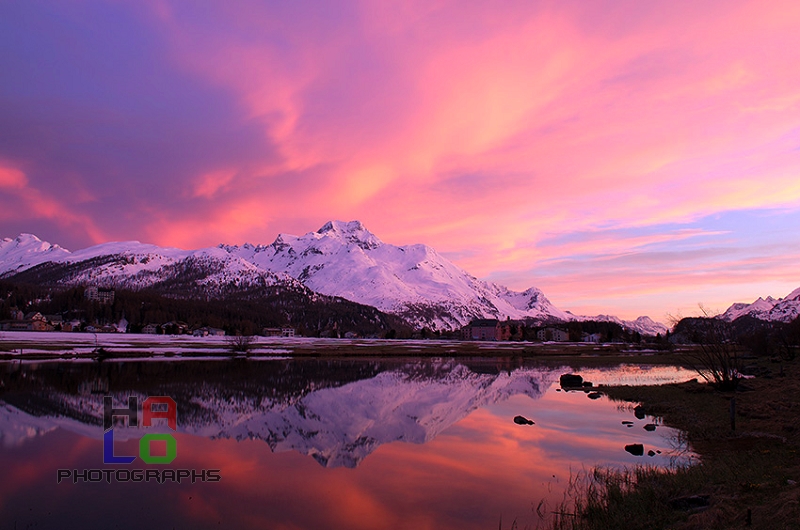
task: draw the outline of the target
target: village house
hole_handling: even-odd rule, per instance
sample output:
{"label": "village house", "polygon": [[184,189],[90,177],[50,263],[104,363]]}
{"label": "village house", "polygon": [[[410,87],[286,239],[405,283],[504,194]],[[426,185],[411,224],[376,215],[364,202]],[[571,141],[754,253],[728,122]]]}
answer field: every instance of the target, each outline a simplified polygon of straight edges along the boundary
{"label": "village house", "polygon": [[36,331],[51,331],[54,329],[52,325],[49,324],[45,316],[38,312],[31,312],[26,314],[23,322],[28,322],[30,325],[29,330]]}
{"label": "village house", "polygon": [[5,320],[0,323],[0,330],[5,331],[32,331],[31,325],[33,323],[29,321],[12,319],[13,320]]}
{"label": "village house", "polygon": [[295,337],[295,329],[290,327],[283,327],[281,328],[264,328],[262,331],[262,335],[268,337]]}
{"label": "village house", "polygon": [[20,310],[16,308],[12,308],[10,312],[11,319],[0,322],[0,330],[5,331],[33,331],[33,321],[25,318],[25,314]]}
{"label": "village house", "polygon": [[549,341],[564,342],[569,341],[569,332],[556,328],[549,327],[539,330],[537,333],[537,339],[541,341]]}
{"label": "village house", "polygon": [[584,332],[583,334],[582,332],[582,341],[585,342],[596,343],[600,343],[601,341],[601,334],[599,333],[588,333]]}
{"label": "village house", "polygon": [[76,331],[80,331],[82,323],[79,319],[74,319],[67,322],[62,322],[62,331],[69,332]]}
{"label": "village house", "polygon": [[176,335],[189,334],[190,332],[188,324],[184,322],[180,321],[171,321],[164,324],[161,327],[165,334]]}
{"label": "village house", "polygon": [[63,330],[63,315],[44,315],[46,321],[50,323],[55,329]]}
{"label": "village house", "polygon": [[225,336],[225,331],[221,329],[210,327],[203,327],[195,329],[191,334],[196,337],[217,336]]}
{"label": "village house", "polygon": [[510,340],[512,334],[511,329],[513,323],[510,320],[502,321],[495,319],[475,319],[461,329],[462,340],[472,340],[483,341],[487,340],[494,341],[499,341]]}

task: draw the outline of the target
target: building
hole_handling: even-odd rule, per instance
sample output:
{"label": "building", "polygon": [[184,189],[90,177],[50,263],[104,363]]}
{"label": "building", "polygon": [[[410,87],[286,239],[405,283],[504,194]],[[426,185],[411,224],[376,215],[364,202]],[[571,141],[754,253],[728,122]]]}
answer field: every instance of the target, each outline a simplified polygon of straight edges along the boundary
{"label": "building", "polygon": [[32,321],[12,319],[13,320],[5,320],[0,323],[0,330],[5,331],[33,331],[32,325]]}
{"label": "building", "polygon": [[596,343],[600,343],[601,341],[601,334],[599,333],[583,333],[582,336],[582,341],[585,342]]}
{"label": "building", "polygon": [[162,330],[163,330],[164,334],[175,335],[190,334],[191,332],[187,323],[180,321],[171,321],[160,326]]}
{"label": "building", "polygon": [[209,327],[203,327],[195,329],[191,334],[196,337],[217,336],[225,336],[225,331],[221,329]]}
{"label": "building", "polygon": [[541,341],[551,341],[562,342],[569,341],[569,332],[560,329],[548,327],[540,330],[537,333],[537,339]]}
{"label": "building", "polygon": [[25,319],[21,322],[30,322],[30,330],[35,331],[53,331],[54,327],[48,323],[47,318],[39,312],[32,312],[25,315]]}
{"label": "building", "polygon": [[290,327],[283,327],[281,328],[264,328],[262,331],[262,335],[268,337],[295,337],[295,329]]}
{"label": "building", "polygon": [[44,315],[45,319],[55,328],[59,329],[63,329],[63,325],[64,323],[62,315]]}
{"label": "building", "polygon": [[112,289],[101,288],[94,286],[88,286],[84,292],[84,297],[91,301],[95,301],[101,304],[113,304],[115,296],[115,291]]}
{"label": "building", "polygon": [[62,323],[62,331],[68,331],[66,332],[76,331],[80,331],[82,324],[81,320],[74,319],[67,322]]}
{"label": "building", "polygon": [[474,319],[466,326],[461,331],[463,340],[472,340],[483,341],[487,340],[494,341],[501,341],[510,340],[512,335],[512,324],[517,324],[509,320],[503,321],[495,319]]}

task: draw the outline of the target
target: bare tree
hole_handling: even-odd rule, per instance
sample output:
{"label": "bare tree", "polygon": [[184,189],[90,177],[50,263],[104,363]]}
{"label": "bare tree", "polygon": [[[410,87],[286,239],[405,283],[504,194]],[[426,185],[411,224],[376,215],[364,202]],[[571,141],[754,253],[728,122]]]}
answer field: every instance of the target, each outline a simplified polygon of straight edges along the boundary
{"label": "bare tree", "polygon": [[256,341],[256,337],[247,335],[235,335],[227,338],[226,341],[231,352],[234,353],[246,353],[251,350]]}
{"label": "bare tree", "polygon": [[739,347],[735,339],[731,324],[708,311],[704,306],[700,305],[702,316],[693,320],[692,340],[699,345],[700,350],[695,350],[685,353],[688,365],[710,384],[721,390],[735,390],[741,378],[741,360],[739,354]]}

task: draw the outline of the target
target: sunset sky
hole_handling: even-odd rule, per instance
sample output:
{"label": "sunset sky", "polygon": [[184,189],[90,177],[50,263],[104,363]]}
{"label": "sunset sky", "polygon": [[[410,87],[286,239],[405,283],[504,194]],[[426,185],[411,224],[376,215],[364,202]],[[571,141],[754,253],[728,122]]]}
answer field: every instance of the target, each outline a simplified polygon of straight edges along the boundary
{"label": "sunset sky", "polygon": [[388,244],[426,243],[474,275],[520,290],[537,285],[557,307],[582,314],[609,313],[624,317],[696,314],[698,302],[721,312],[733,302],[786,294],[800,286],[800,8],[799,1],[568,0],[476,2],[468,0],[338,1],[59,1],[7,0],[0,3],[0,238],[28,232],[72,250],[107,241],[132,240],[188,248],[247,242],[269,244],[279,233],[306,234],[332,219],[358,220]]}

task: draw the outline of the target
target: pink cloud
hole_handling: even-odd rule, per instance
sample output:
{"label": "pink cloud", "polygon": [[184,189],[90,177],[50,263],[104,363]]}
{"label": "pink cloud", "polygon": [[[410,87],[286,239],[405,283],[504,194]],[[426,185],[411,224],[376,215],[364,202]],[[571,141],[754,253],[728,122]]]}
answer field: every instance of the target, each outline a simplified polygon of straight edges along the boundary
{"label": "pink cloud", "polygon": [[2,193],[0,197],[0,220],[4,221],[21,219],[54,221],[68,227],[77,228],[86,233],[96,242],[101,242],[105,240],[105,235],[88,215],[80,213],[79,209],[63,200],[63,195],[60,196],[57,189],[52,193],[43,191],[34,186],[23,171],[5,163],[0,164],[0,189]]}
{"label": "pink cloud", "polygon": [[[781,31],[784,45],[794,10],[780,17],[754,16],[748,4],[699,8],[693,13],[670,8],[662,21],[647,11],[625,15],[645,18],[649,24],[640,28],[628,26],[617,32],[586,30],[577,7],[488,16],[485,23],[475,23],[479,10],[442,3],[420,10],[356,6],[350,34],[313,17],[298,28],[282,28],[276,19],[253,4],[220,10],[224,22],[242,30],[207,34],[175,15],[167,22],[179,63],[236,94],[249,117],[262,121],[266,138],[276,142],[285,160],[268,173],[278,175],[290,170],[325,167],[314,184],[326,192],[296,197],[303,210],[363,212],[366,216],[385,207],[385,189],[406,210],[451,172],[482,172],[489,184],[500,174],[518,174],[518,195],[547,198],[546,203],[501,200],[503,189],[483,195],[484,204],[503,203],[501,216],[515,219],[525,233],[551,227],[565,218],[584,227],[599,218],[638,224],[701,215],[720,208],[761,206],[800,201],[800,192],[785,164],[800,164],[795,154],[779,167],[783,174],[769,175],[770,193],[751,183],[751,173],[732,174],[721,167],[731,152],[749,161],[745,145],[758,157],[797,123],[796,72],[784,67],[798,53],[782,47],[777,58],[765,50],[779,41],[764,31]],[[366,70],[347,70],[348,80],[339,69],[365,45],[380,48],[379,69],[393,72],[383,84]],[[329,85],[356,95],[331,101],[330,105],[344,105],[352,120],[329,120],[325,113],[309,116],[309,110],[320,108],[320,90]],[[457,217],[473,227],[484,219],[438,197],[436,215],[425,215],[431,231]],[[287,40],[290,51],[286,55],[251,34],[260,28],[267,35]],[[385,117],[370,108],[393,107],[375,135],[369,120]],[[666,184],[678,192],[690,187],[694,192],[672,201],[662,190]],[[387,84],[398,79],[409,92],[401,98]],[[595,26],[614,25],[616,13],[602,14]],[[550,220],[549,226],[524,218],[531,210]],[[781,113],[753,110],[764,106],[781,108]],[[464,32],[469,23],[477,24],[473,35]],[[276,204],[278,218],[290,208]],[[761,48],[748,43],[767,39]],[[244,178],[259,179],[265,175],[252,173]],[[698,190],[698,169],[704,175]],[[314,30],[328,38],[312,37]],[[346,112],[331,112],[337,119]]]}
{"label": "pink cloud", "polygon": [[[165,0],[130,7],[156,37],[169,66],[224,103],[226,129],[218,135],[184,140],[181,161],[141,170],[159,175],[140,185],[118,166],[99,164],[89,170],[114,180],[115,192],[98,193],[105,181],[72,170],[71,196],[65,198],[40,185],[39,173],[7,168],[0,176],[3,197],[22,197],[28,217],[85,226],[91,240],[134,238],[187,248],[224,242],[269,242],[279,232],[306,232],[331,219],[359,219],[386,241],[398,244],[424,242],[457,259],[458,264],[480,277],[513,272],[513,285],[561,289],[555,280],[536,276],[537,267],[605,246],[609,255],[635,254],[642,245],[682,240],[672,232],[547,247],[538,243],[555,235],[608,227],[627,228],[693,222],[719,212],[800,206],[800,137],[800,69],[800,7],[786,0],[769,6],[750,0],[680,4],[667,2],[561,3],[554,4],[506,3],[502,9],[477,2],[405,2],[401,5],[370,2],[271,5],[253,1],[211,5],[203,11]],[[722,261],[683,270],[686,278],[711,271],[720,278],[735,276],[736,266]],[[603,279],[615,282],[616,297],[641,293],[613,269],[605,269]],[[90,210],[107,200],[126,214],[102,224]],[[598,277],[587,272],[569,277],[577,293]],[[228,138],[228,129],[242,136],[204,158],[204,154]],[[170,145],[171,138],[145,126],[157,145]],[[104,111],[104,127],[124,121]],[[786,273],[778,265],[763,274],[775,278]],[[79,122],[80,113],[71,108],[68,119]],[[666,268],[660,279],[677,281]]]}

